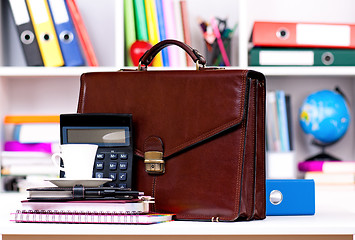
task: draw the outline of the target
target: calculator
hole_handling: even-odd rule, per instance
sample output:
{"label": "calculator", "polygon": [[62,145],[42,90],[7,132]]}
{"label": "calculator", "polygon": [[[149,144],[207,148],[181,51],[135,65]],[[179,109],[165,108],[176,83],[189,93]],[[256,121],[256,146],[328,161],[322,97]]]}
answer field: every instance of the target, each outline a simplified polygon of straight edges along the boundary
{"label": "calculator", "polygon": [[[133,147],[132,132],[132,114],[108,114],[102,113],[98,114],[90,113],[85,114],[60,114],[61,144],[94,144],[98,145],[98,148],[93,168],[93,178],[109,178],[113,181],[104,184],[105,187],[132,188]],[[61,171],[60,176],[65,178],[65,173]]]}

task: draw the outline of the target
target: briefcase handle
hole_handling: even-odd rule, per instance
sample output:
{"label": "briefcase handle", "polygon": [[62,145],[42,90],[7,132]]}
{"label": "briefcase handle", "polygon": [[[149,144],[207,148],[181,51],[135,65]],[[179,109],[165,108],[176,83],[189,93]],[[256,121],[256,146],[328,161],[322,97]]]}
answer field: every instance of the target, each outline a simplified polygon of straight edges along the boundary
{"label": "briefcase handle", "polygon": [[200,69],[200,67],[204,68],[204,67],[206,63],[206,59],[200,54],[198,50],[194,49],[188,45],[182,42],[175,40],[171,39],[167,39],[160,42],[156,44],[151,48],[145,52],[139,61],[138,70],[142,71],[143,70],[147,70],[147,66],[152,62],[154,58],[160,51],[166,47],[171,45],[175,45],[181,48],[186,51],[195,63],[196,65],[196,69]]}

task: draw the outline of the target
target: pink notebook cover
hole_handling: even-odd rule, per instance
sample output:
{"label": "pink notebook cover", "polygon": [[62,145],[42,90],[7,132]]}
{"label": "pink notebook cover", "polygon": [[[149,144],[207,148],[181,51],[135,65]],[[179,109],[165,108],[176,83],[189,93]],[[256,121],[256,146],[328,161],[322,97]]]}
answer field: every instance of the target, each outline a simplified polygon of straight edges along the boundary
{"label": "pink notebook cover", "polygon": [[28,144],[22,143],[15,141],[9,141],[4,143],[4,151],[16,151],[37,152],[52,153],[52,144],[50,143],[40,143]]}
{"label": "pink notebook cover", "polygon": [[313,171],[322,171],[323,169],[323,167],[324,161],[306,161],[304,162],[300,162],[298,165],[299,172],[300,171],[304,172]]}

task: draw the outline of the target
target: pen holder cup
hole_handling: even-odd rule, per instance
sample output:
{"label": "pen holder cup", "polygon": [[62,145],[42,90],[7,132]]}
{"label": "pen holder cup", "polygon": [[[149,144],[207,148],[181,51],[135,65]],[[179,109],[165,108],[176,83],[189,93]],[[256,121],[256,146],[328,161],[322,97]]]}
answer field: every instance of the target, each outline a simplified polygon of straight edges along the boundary
{"label": "pen holder cup", "polygon": [[[206,52],[205,56],[207,61],[207,65],[210,66],[226,66],[223,59],[217,40],[216,40],[211,44],[206,44]],[[231,38],[223,38],[222,41],[229,60],[230,62],[231,56]]]}

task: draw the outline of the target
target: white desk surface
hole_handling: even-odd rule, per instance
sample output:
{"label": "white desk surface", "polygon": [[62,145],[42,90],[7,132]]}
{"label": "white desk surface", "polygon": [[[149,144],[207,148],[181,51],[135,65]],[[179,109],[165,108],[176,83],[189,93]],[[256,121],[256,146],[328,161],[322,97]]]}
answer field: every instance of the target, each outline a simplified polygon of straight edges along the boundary
{"label": "white desk surface", "polygon": [[316,214],[313,216],[269,216],[264,220],[245,222],[222,222],[216,223],[208,222],[178,221],[149,225],[120,225],[98,224],[48,224],[26,223],[18,223],[10,222],[10,213],[20,209],[20,200],[25,199],[27,195],[4,193],[0,194],[0,233],[3,237],[7,235],[112,235],[120,236],[135,235],[147,235],[151,236],[168,235],[346,235],[351,236],[355,239],[355,186],[350,186],[346,187],[316,187]]}

